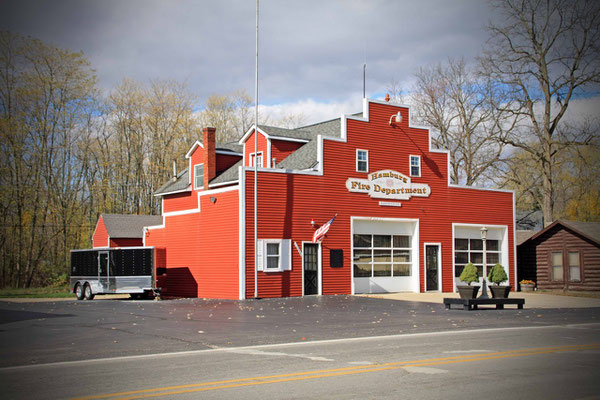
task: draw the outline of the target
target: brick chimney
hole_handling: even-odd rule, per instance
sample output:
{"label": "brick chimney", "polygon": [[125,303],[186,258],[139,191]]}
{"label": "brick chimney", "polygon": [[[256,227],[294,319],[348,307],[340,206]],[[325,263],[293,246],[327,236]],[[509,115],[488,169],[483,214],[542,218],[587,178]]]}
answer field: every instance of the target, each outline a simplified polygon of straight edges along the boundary
{"label": "brick chimney", "polygon": [[216,128],[211,127],[207,127],[203,129],[203,141],[205,157],[204,160],[204,189],[207,190],[209,189],[209,181],[213,179],[216,175]]}

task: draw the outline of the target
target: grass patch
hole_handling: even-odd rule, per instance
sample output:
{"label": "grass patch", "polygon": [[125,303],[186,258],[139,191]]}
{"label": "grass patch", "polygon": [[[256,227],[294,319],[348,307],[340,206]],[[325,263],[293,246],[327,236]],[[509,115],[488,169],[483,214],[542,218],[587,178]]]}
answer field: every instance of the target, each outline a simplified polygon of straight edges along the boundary
{"label": "grass patch", "polygon": [[69,292],[69,288],[68,284],[63,286],[56,286],[37,288],[8,288],[0,289],[0,298],[71,298],[75,298],[74,294]]}

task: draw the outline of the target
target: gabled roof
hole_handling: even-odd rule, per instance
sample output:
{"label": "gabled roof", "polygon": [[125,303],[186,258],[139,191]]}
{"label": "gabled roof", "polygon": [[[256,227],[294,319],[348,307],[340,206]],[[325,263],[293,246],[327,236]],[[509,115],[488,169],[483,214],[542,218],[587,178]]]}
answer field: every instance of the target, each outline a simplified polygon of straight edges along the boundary
{"label": "gabled roof", "polygon": [[536,239],[556,226],[560,225],[590,240],[599,245],[600,245],[600,222],[567,221],[569,220],[558,220],[553,223],[544,229],[538,232],[531,237],[531,241]]}
{"label": "gabled roof", "polygon": [[[282,128],[265,125],[259,125],[259,130],[273,139],[300,141],[307,143],[278,163],[277,168],[295,170],[302,170],[314,168],[317,163],[317,139],[319,135],[326,137],[341,137],[341,119],[338,118],[293,129]],[[156,191],[155,195],[184,191],[190,188],[188,168],[179,174],[175,180],[171,179]],[[234,182],[238,180],[238,167],[243,165],[243,161],[241,160],[210,181],[210,185],[221,184],[228,182]],[[216,150],[224,150],[242,154],[243,145],[238,142],[216,143]],[[240,140],[240,143],[253,129],[252,127]],[[197,141],[192,149],[202,144]],[[353,115],[363,115],[359,113]]]}
{"label": "gabled roof", "polygon": [[[301,141],[309,141],[317,138],[318,135],[330,137],[340,137],[341,133],[340,128],[341,125],[340,118],[335,119],[291,129],[277,127],[266,125],[258,125],[258,130],[268,137],[273,139]],[[240,139],[239,143],[243,143],[247,139],[254,129],[253,125]]]}
{"label": "gabled roof", "polygon": [[166,193],[178,192],[183,191],[191,187],[189,177],[189,172],[187,167],[177,175],[176,179],[171,179],[167,182],[155,192],[155,195],[165,194]]}
{"label": "gabled roof", "polygon": [[143,227],[148,226],[158,225],[162,224],[162,216],[146,215],[116,214],[108,214],[102,213],[101,217],[107,230],[108,234],[111,238],[143,238]]}

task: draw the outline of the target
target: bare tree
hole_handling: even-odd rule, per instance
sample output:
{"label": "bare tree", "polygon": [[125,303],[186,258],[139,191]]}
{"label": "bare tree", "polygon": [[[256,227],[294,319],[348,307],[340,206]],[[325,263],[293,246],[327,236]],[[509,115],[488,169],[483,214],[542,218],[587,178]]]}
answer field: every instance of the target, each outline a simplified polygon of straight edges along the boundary
{"label": "bare tree", "polygon": [[597,1],[527,0],[507,0],[494,3],[503,23],[489,25],[491,38],[480,60],[484,72],[490,79],[499,83],[509,91],[510,100],[496,106],[500,109],[511,113],[518,118],[524,117],[524,123],[501,141],[527,152],[539,166],[542,182],[542,208],[545,227],[554,220],[554,196],[555,184],[553,180],[557,154],[572,145],[589,143],[593,136],[579,130],[561,129],[561,124],[572,99],[600,81],[600,33],[598,29],[600,22],[600,5]]}
{"label": "bare tree", "polygon": [[306,125],[307,117],[302,113],[286,113],[273,124],[276,126],[289,129],[294,129]]}
{"label": "bare tree", "polygon": [[0,179],[2,198],[2,225],[0,242],[4,247],[2,260],[2,285],[30,286],[43,268],[52,267],[55,272],[66,273],[66,250],[77,246],[78,216],[81,212],[80,196],[83,186],[82,172],[86,167],[85,149],[79,146],[81,137],[88,134],[88,122],[93,114],[96,78],[87,60],[80,54],[46,45],[38,40],[2,32],[0,40],[0,131],[2,146],[1,152],[3,173]]}
{"label": "bare tree", "polygon": [[433,140],[436,147],[449,150],[450,168],[450,178],[453,183],[471,185],[484,179],[487,171],[502,160],[503,144],[497,139],[504,137],[514,125],[515,121],[493,106],[500,101],[501,91],[490,82],[480,77],[466,65],[464,59],[449,59],[447,63],[421,68],[416,75],[417,80],[413,95],[416,108],[416,118],[438,131]]}
{"label": "bare tree", "polygon": [[[228,94],[212,94],[206,101],[204,109],[199,115],[200,125],[216,127],[217,142],[227,142],[236,141],[240,139],[254,123],[253,103],[252,99],[245,90],[238,90]],[[268,124],[268,118],[263,114],[259,114],[259,124]]]}
{"label": "bare tree", "polygon": [[118,203],[111,203],[107,210],[115,212],[142,214],[159,212],[160,202],[153,196],[156,190],[170,178],[170,161],[177,158],[189,148],[191,142],[198,138],[200,130],[194,117],[195,97],[188,92],[185,84],[169,81],[153,81],[148,88],[141,83],[127,79],[110,93],[107,103],[107,129],[99,136],[95,147],[96,155],[96,164],[104,174],[104,179],[108,180],[109,191],[118,197]]}

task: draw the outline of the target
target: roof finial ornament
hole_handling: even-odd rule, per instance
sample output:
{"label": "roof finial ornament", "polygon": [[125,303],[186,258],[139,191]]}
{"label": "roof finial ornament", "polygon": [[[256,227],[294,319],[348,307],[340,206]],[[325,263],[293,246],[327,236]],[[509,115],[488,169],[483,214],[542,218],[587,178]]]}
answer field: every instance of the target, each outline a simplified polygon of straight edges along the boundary
{"label": "roof finial ornament", "polygon": [[391,101],[390,100],[390,96],[389,93],[386,93],[385,100],[387,102]]}

